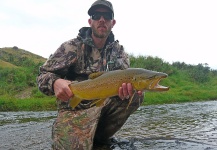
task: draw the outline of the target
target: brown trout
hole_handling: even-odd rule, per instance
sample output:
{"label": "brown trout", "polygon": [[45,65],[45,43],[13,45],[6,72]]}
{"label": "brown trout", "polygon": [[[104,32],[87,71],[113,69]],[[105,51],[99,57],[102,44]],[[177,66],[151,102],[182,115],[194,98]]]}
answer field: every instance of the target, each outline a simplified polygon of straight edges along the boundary
{"label": "brown trout", "polygon": [[167,87],[159,85],[159,81],[162,79],[167,77],[168,75],[164,73],[160,72],[153,71],[140,68],[127,68],[129,69],[122,70],[118,70],[106,72],[102,72],[94,73],[89,76],[90,79],[84,81],[72,83],[69,86],[74,95],[70,101],[69,105],[73,108],[74,108],[83,100],[94,100],[93,103],[97,106],[101,106],[106,98],[118,95],[119,87],[121,87],[123,82],[124,83],[131,83],[135,91],[165,91],[169,90],[169,87]]}

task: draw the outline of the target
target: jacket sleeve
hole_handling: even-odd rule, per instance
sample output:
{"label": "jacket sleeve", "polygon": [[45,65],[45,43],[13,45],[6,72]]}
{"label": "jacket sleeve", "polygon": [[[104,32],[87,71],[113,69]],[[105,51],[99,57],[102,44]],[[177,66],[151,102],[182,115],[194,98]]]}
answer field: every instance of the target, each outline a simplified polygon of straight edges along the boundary
{"label": "jacket sleeve", "polygon": [[55,81],[56,80],[60,78],[64,78],[67,72],[69,67],[73,64],[74,64],[77,59],[77,55],[76,50],[77,52],[77,47],[72,41],[70,42],[66,42],[61,45],[56,51],[53,55],[51,55],[47,61],[39,68],[39,75],[38,75],[36,80],[39,90],[43,93],[47,95],[54,95],[53,84]]}

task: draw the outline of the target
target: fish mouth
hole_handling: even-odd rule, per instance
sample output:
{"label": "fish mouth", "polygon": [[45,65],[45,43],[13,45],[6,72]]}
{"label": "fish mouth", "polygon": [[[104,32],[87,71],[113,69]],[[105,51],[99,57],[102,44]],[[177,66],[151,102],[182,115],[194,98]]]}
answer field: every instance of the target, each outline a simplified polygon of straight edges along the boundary
{"label": "fish mouth", "polygon": [[155,78],[155,80],[150,84],[149,89],[155,91],[168,91],[169,89],[169,87],[161,85],[159,83],[162,79],[167,78],[167,75],[163,76],[162,76]]}

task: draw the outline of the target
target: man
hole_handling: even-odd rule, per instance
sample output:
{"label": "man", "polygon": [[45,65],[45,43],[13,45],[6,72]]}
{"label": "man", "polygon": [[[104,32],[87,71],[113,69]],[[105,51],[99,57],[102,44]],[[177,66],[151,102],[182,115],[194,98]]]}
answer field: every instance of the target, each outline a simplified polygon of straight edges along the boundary
{"label": "man", "polygon": [[123,46],[119,44],[119,42],[114,40],[114,36],[111,30],[114,26],[116,22],[114,18],[114,12],[111,2],[104,0],[98,0],[93,3],[88,11],[90,17],[88,21],[90,27],[84,27],[80,29],[77,38],[64,42],[50,58],[46,61],[44,65],[40,67],[40,73],[37,78],[38,88],[44,93],[48,95],[55,95],[57,97],[58,111],[58,115],[56,120],[53,125],[52,133],[53,145],[53,149],[80,149],[92,149],[93,144],[102,144],[108,142],[111,137],[123,126],[129,116],[139,107],[142,102],[143,96],[142,92],[140,91],[133,96],[133,101],[127,110],[126,109],[130,98],[133,94],[133,89],[131,83],[123,83],[119,90],[119,96],[108,98],[101,107],[92,106],[90,101],[82,101],[75,109],[71,108],[68,104],[70,98],[73,97],[73,91],[70,90],[68,86],[72,81],[82,81],[88,79],[88,75],[94,72],[115,70],[120,69],[125,69],[129,67],[129,60],[128,56],[124,51]]}

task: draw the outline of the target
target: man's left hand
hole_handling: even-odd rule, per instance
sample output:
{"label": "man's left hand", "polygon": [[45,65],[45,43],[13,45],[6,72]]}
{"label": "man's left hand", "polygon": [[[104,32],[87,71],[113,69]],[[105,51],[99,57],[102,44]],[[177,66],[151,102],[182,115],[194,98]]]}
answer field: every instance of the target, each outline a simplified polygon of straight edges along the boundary
{"label": "man's left hand", "polygon": [[[119,88],[119,96],[122,100],[127,99],[129,99],[129,96],[130,98],[133,94],[133,88],[131,83],[124,83],[123,82],[122,87]],[[142,91],[138,91],[137,93],[141,96],[142,95]]]}

